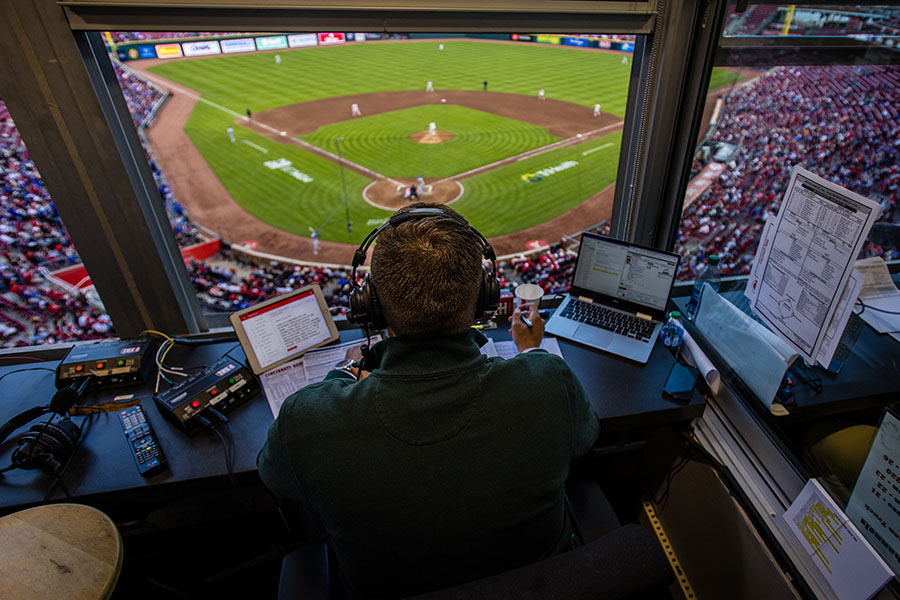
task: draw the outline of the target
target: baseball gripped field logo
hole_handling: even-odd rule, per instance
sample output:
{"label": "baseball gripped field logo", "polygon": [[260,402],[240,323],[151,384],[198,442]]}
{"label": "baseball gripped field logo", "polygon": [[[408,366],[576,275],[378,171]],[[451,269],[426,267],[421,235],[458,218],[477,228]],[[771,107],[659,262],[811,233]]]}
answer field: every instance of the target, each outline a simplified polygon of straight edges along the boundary
{"label": "baseball gripped field logo", "polygon": [[578,165],[578,161],[566,161],[558,165],[540,170],[533,173],[526,173],[520,176],[521,180],[531,183],[532,182],[539,182],[543,180],[543,178],[565,170],[569,169]]}
{"label": "baseball gripped field logo", "polygon": [[263,163],[268,169],[279,170],[299,181],[303,183],[310,183],[315,180],[307,174],[300,171],[293,167],[291,161],[284,158],[280,158],[275,160],[267,161]]}

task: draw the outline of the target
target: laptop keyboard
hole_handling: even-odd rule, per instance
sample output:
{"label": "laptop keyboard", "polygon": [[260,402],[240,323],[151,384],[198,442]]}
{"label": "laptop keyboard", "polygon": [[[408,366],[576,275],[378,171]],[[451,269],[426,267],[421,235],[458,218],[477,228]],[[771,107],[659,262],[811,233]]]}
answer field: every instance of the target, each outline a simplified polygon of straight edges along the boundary
{"label": "laptop keyboard", "polygon": [[588,324],[644,342],[648,342],[655,326],[654,322],[609,309],[605,307],[572,298],[560,316],[579,322]]}

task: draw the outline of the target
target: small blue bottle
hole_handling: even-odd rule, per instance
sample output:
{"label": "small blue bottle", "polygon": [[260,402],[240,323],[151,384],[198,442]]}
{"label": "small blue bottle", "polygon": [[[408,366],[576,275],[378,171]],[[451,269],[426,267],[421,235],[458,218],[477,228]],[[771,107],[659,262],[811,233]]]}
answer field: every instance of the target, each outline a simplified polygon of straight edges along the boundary
{"label": "small blue bottle", "polygon": [[683,341],[684,333],[683,327],[679,325],[678,319],[681,319],[681,313],[677,310],[671,312],[661,330],[661,335],[664,346],[676,349],[680,347]]}

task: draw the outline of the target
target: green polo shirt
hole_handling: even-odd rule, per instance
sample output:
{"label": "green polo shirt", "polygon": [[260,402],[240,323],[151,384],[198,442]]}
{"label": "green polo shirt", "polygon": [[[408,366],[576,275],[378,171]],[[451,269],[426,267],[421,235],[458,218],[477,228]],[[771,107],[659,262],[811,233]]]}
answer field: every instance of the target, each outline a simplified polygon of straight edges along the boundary
{"label": "green polo shirt", "polygon": [[527,564],[568,549],[572,530],[565,512],[564,485],[571,460],[590,451],[598,432],[598,421],[576,376],[560,357],[537,350],[507,360],[483,357],[478,348],[484,336],[473,330],[459,335],[425,339],[392,337],[372,347],[377,366],[370,376],[359,382],[340,372],[331,373],[324,381],[301,389],[285,401],[257,461],[263,482],[277,495],[294,500],[318,520],[338,558],[342,578],[350,597],[381,598],[401,597],[460,583]]}

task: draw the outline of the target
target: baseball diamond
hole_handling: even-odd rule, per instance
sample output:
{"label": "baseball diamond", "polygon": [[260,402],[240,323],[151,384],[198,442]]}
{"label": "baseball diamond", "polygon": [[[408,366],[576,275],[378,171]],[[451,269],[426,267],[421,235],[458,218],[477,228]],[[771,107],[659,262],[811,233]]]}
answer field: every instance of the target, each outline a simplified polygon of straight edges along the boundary
{"label": "baseball diamond", "polygon": [[[446,49],[439,54],[435,40],[361,43],[280,51],[283,63],[276,65],[266,53],[128,63],[145,77],[173,93],[148,131],[149,143],[174,192],[194,220],[230,241],[255,240],[262,251],[291,258],[311,257],[310,228],[319,230],[321,238],[318,261],[344,263],[363,236],[407,201],[408,187],[423,178],[420,200],[454,203],[454,207],[491,240],[500,255],[521,251],[529,239],[557,240],[610,217],[630,69],[621,65],[619,52],[455,39],[442,41]],[[599,100],[605,111],[594,117],[593,107]],[[436,92],[425,92],[424,81],[433,81]],[[233,129],[237,143],[229,143],[227,128]],[[481,88],[484,79],[491,80],[490,93]],[[544,101],[533,92],[545,88]],[[252,106],[252,120],[244,115]]]}

